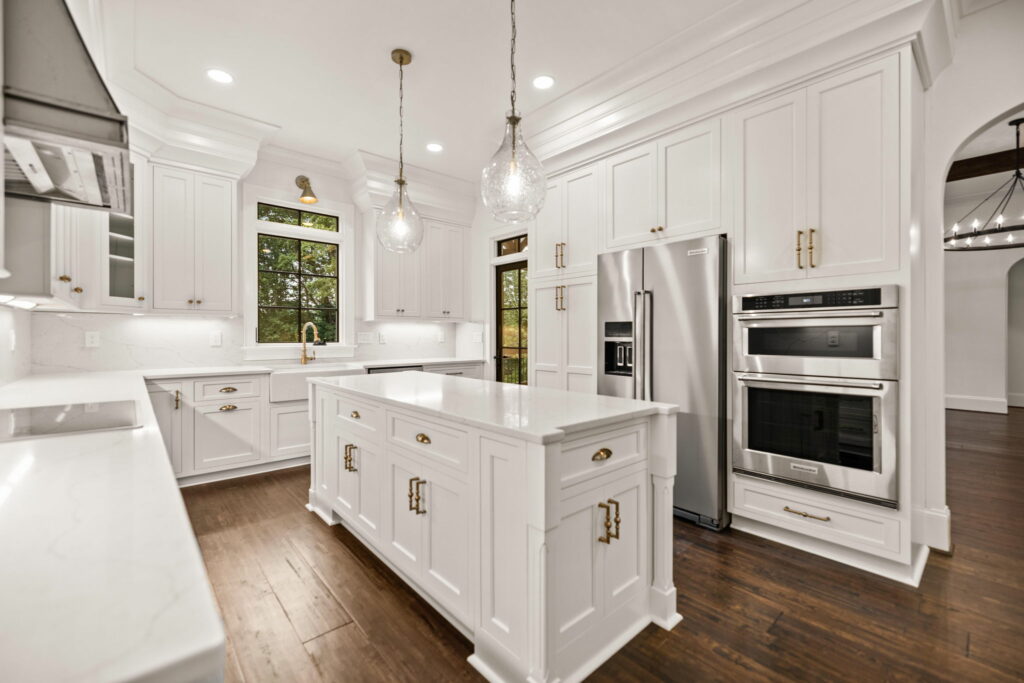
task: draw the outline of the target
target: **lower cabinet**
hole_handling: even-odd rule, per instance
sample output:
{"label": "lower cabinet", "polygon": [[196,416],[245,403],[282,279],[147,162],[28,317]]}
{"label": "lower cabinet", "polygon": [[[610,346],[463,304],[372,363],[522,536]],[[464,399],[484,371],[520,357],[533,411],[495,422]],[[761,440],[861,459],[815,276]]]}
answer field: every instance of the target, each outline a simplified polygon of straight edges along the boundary
{"label": "lower cabinet", "polygon": [[384,542],[385,552],[390,559],[463,623],[471,623],[470,582],[470,516],[472,511],[468,484],[419,458],[392,448],[388,451],[387,519]]}
{"label": "lower cabinet", "polygon": [[260,423],[261,403],[258,399],[243,399],[230,402],[194,406],[193,445],[193,456],[194,468],[197,472],[255,462],[261,459]]}
{"label": "lower cabinet", "polygon": [[648,529],[647,470],[641,468],[633,474],[568,495],[561,500],[557,543],[553,544],[551,563],[557,569],[553,588],[556,641],[559,651],[571,647],[586,648],[590,643],[577,641],[594,626],[625,606],[623,618],[629,619],[629,607],[636,605],[641,592],[649,585],[648,540],[644,530]]}
{"label": "lower cabinet", "polygon": [[382,507],[380,494],[383,460],[380,449],[363,439],[355,439],[335,426],[326,426],[324,446],[327,471],[327,476],[331,478],[328,489],[333,495],[332,507],[334,511],[359,528],[364,535],[375,541],[379,538]]}
{"label": "lower cabinet", "polygon": [[310,455],[311,451],[308,401],[299,401],[294,403],[270,404],[269,411],[269,433],[270,443],[268,455],[269,460],[279,460]]}
{"label": "lower cabinet", "polygon": [[150,399],[163,440],[175,475],[179,475],[183,472],[182,451],[182,400],[183,382],[160,382],[148,384],[148,390]]}

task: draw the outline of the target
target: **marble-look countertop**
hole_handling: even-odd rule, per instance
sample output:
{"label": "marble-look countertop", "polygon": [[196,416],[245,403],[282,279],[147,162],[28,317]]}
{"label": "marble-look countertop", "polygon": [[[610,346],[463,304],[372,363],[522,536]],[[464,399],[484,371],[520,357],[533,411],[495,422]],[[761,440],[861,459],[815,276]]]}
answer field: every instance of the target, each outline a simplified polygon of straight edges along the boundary
{"label": "marble-look countertop", "polygon": [[422,366],[482,364],[484,360],[477,358],[435,358],[421,359],[393,359],[366,361],[325,359],[314,361],[306,365],[295,363],[284,364],[250,365],[245,364],[224,366],[165,368],[153,369],[142,369],[137,372],[149,379],[166,379],[184,377],[213,376],[219,375],[266,374],[274,372],[296,372],[321,370],[336,370],[340,372],[363,371],[374,368],[413,366]]}
{"label": "marble-look countertop", "polygon": [[564,439],[566,434],[613,422],[657,414],[672,414],[678,412],[678,407],[673,405],[591,394],[577,393],[430,373],[403,372],[399,373],[309,378],[309,382],[358,394],[383,403],[433,412],[448,420],[538,443],[549,443]]}
{"label": "marble-look countertop", "polygon": [[0,442],[0,624],[0,677],[6,680],[60,680],[93,681],[130,680],[214,680],[223,675],[225,639],[199,550],[139,371],[31,376],[0,387],[0,407],[10,408],[61,403],[135,400],[140,428]]}

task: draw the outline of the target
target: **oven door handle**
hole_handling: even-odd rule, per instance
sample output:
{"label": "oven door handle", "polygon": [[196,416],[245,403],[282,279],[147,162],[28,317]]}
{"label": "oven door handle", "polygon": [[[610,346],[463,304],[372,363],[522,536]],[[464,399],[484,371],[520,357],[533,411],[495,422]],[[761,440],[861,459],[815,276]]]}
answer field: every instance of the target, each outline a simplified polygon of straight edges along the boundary
{"label": "oven door handle", "polygon": [[823,380],[812,378],[788,379],[790,378],[767,378],[754,375],[742,374],[737,376],[738,380],[744,382],[755,382],[785,384],[803,385],[822,386],[844,388],[853,388],[877,390],[883,389],[884,384],[880,382],[863,382],[840,380]]}
{"label": "oven door handle", "polygon": [[771,313],[737,315],[736,319],[742,321],[773,320],[793,320],[826,319],[871,318],[879,318],[885,315],[884,311],[878,310],[862,310],[857,312],[827,311],[800,313],[781,313],[777,314]]}

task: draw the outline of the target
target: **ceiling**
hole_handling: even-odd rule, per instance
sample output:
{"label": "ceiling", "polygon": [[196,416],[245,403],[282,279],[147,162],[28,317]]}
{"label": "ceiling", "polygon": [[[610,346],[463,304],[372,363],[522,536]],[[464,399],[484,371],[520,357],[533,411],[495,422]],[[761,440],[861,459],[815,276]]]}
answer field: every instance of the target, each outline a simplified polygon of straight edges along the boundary
{"label": "ceiling", "polygon": [[[1007,115],[983,130],[958,150],[954,157],[955,160],[966,159],[1011,149],[1014,147],[1014,129],[1009,126],[1009,121],[1024,117],[1024,106],[1020,109]],[[1022,135],[1024,135],[1024,127],[1022,127]]]}
{"label": "ceiling", "polygon": [[[407,47],[415,57],[405,73],[406,162],[473,181],[499,142],[508,101],[509,4],[498,0],[296,0],[285,4],[279,0],[178,0],[174,2],[135,0],[134,67],[180,97],[281,127],[269,143],[339,162],[358,149],[397,158],[397,67],[388,57],[393,47]],[[635,4],[618,0],[522,0],[517,4],[518,38],[519,108],[526,113],[568,93],[606,71],[733,4],[719,0],[645,0],[645,12],[638,12]],[[204,75],[211,66],[229,71],[236,80],[230,85],[216,84]],[[536,91],[530,82],[539,73],[556,77],[552,90]],[[446,148],[439,155],[425,151],[425,144],[436,140]]]}

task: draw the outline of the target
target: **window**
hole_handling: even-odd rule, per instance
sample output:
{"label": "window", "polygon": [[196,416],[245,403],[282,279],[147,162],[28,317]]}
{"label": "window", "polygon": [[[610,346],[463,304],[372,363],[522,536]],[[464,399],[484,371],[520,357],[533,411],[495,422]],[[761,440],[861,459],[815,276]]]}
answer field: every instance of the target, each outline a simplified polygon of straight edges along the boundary
{"label": "window", "polygon": [[[300,341],[301,327],[308,321],[315,322],[322,340],[329,342],[338,342],[339,288],[339,246],[335,243],[321,242],[261,233],[257,238],[258,243],[257,343],[295,343]],[[337,225],[337,218],[326,216],[333,219]],[[302,213],[297,210],[283,209]]]}
{"label": "window", "polygon": [[528,235],[522,235],[502,240],[497,242],[497,256],[499,257],[526,252],[528,247]]}
{"label": "window", "polygon": [[262,203],[257,203],[257,220],[334,232],[339,230],[338,218],[334,216],[306,211],[299,209],[278,206]]}
{"label": "window", "polygon": [[528,295],[528,286],[527,263],[523,261],[501,265],[496,268],[497,312],[498,319],[497,354],[500,360],[497,370],[497,380],[501,382],[527,384]]}

